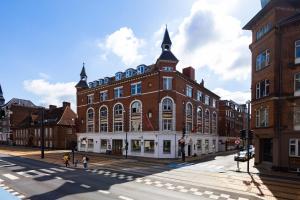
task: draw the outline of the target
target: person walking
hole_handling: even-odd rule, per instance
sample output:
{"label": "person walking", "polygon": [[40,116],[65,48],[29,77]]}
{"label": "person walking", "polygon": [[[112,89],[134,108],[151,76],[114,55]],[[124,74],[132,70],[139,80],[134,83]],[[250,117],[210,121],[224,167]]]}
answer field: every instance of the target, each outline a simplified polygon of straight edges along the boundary
{"label": "person walking", "polygon": [[69,157],[66,153],[63,158],[66,168],[67,167],[69,166]]}
{"label": "person walking", "polygon": [[84,168],[87,168],[89,158],[87,156],[83,156],[82,160]]}

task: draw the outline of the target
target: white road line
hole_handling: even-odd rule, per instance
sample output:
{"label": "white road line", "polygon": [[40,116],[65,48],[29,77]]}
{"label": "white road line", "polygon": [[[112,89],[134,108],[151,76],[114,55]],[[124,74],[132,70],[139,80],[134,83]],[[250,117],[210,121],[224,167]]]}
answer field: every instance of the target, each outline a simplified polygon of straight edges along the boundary
{"label": "white road line", "polygon": [[84,188],[88,188],[87,189],[91,187],[91,186],[83,184],[79,185]]}
{"label": "white road line", "polygon": [[9,187],[5,186],[3,187],[1,187],[5,190],[9,189]]}
{"label": "white road line", "polygon": [[249,200],[246,198],[238,197],[240,198],[237,200]]}
{"label": "white road line", "polygon": [[55,173],[57,172],[51,170],[45,169],[38,169],[41,171],[52,174]]}
{"label": "white road line", "polygon": [[6,186],[4,184],[0,184],[0,187]]}
{"label": "white road line", "polygon": [[76,183],[74,181],[70,180],[66,180],[66,182],[71,183]]}
{"label": "white road line", "polygon": [[4,174],[2,175],[11,180],[16,180],[20,178],[18,177],[17,177],[11,174]]}
{"label": "white road line", "polygon": [[183,189],[179,190],[180,192],[187,193],[189,191],[186,189]]}
{"label": "white road line", "polygon": [[133,199],[128,197],[122,196],[117,197],[124,200],[133,200]]}
{"label": "white road line", "polygon": [[5,180],[0,179],[0,183],[4,181]]}
{"label": "white road line", "polygon": [[52,170],[60,172],[65,172],[65,170],[57,168],[49,168]]}
{"label": "white road line", "polygon": [[199,191],[198,190],[197,188],[191,188],[190,191],[195,192]]}
{"label": "white road line", "polygon": [[220,197],[227,198],[227,199],[231,196],[226,194],[225,194],[221,194]]}
{"label": "white road line", "polygon": [[219,199],[219,196],[215,195],[210,195],[209,198],[214,199]]}
{"label": "white road line", "polygon": [[110,192],[106,190],[98,190],[98,192],[105,194],[109,194]]}
{"label": "white road line", "polygon": [[15,196],[20,199],[22,199],[26,197],[23,195],[17,195],[19,196]]}
{"label": "white road line", "polygon": [[64,167],[59,167],[62,169],[70,171],[74,171],[76,169]]}
{"label": "white road line", "polygon": [[[48,176],[51,174],[48,174],[34,170],[28,170],[30,171],[25,171],[17,172],[17,174],[21,175],[27,178],[38,177],[44,176]],[[34,175],[32,175],[28,173],[36,174]]]}
{"label": "white road line", "polygon": [[5,191],[12,193],[11,192],[15,191],[13,189],[9,189]]}
{"label": "white road line", "polygon": [[12,192],[14,193],[10,193],[15,196],[20,194],[17,192]]}
{"label": "white road line", "polygon": [[198,196],[202,196],[204,194],[200,192],[194,192],[193,194]]}
{"label": "white road line", "polygon": [[59,177],[54,177],[57,179],[61,180],[63,178]]}

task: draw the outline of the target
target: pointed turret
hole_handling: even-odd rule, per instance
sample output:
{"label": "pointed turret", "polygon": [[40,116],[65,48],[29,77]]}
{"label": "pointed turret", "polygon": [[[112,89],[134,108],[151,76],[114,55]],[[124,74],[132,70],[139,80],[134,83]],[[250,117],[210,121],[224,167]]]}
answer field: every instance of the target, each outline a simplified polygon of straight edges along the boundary
{"label": "pointed turret", "polygon": [[85,63],[83,63],[83,65],[80,75],[80,80],[76,86],[74,87],[79,88],[88,88],[87,80],[87,76],[85,70]]}
{"label": "pointed turret", "polygon": [[4,105],[5,101],[5,100],[3,96],[3,92],[1,87],[1,83],[0,86],[0,106]]}
{"label": "pointed turret", "polygon": [[172,42],[171,41],[167,27],[166,27],[163,40],[161,46],[161,47],[163,51],[165,50],[170,51],[171,49]]}

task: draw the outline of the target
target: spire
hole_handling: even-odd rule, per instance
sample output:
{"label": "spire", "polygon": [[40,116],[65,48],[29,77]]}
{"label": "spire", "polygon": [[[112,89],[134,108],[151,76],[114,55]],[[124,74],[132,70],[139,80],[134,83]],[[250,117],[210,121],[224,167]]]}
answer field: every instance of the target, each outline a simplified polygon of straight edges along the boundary
{"label": "spire", "polygon": [[85,70],[85,64],[83,61],[83,65],[80,75],[81,80],[84,80],[85,79],[86,81],[87,77]]}
{"label": "spire", "polygon": [[166,25],[166,27],[163,40],[161,45],[162,51],[166,51],[165,50],[169,51],[171,48],[172,43],[171,41],[167,27]]}
{"label": "spire", "polygon": [[74,87],[79,88],[88,88],[87,81],[87,76],[85,70],[85,64],[83,61],[83,65],[80,75],[80,80],[76,86]]}
{"label": "spire", "polygon": [[5,100],[3,96],[3,92],[1,87],[1,83],[0,86],[0,106],[2,106],[5,102]]}

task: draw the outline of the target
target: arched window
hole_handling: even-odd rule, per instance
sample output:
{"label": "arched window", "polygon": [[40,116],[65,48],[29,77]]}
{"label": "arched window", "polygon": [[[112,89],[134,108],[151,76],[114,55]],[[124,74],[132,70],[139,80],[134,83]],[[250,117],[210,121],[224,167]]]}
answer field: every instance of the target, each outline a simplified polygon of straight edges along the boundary
{"label": "arched window", "polygon": [[203,133],[203,111],[201,107],[198,107],[197,110],[197,132],[202,133]]}
{"label": "arched window", "polygon": [[130,115],[131,113],[130,120],[130,130],[133,131],[137,132],[138,131],[142,131],[142,106],[140,101],[133,101],[131,105],[131,110]]}
{"label": "arched window", "polygon": [[119,103],[114,106],[114,132],[122,132],[123,130],[123,119],[124,121],[123,117],[124,111],[123,113],[124,108],[123,110],[123,105]]}
{"label": "arched window", "polygon": [[212,117],[212,134],[217,134],[217,116],[216,112],[213,112]]}
{"label": "arched window", "polygon": [[161,117],[161,130],[164,131],[171,131],[175,129],[174,126],[175,111],[174,106],[175,106],[173,101],[171,98],[167,97],[163,99],[161,105],[161,114],[160,119]]}
{"label": "arched window", "polygon": [[209,134],[210,132],[210,114],[209,110],[206,110],[205,113],[205,128],[204,133]]}
{"label": "arched window", "polygon": [[162,105],[162,110],[165,111],[172,111],[173,103],[171,99],[167,98],[163,100]]}
{"label": "arched window", "polygon": [[94,112],[93,108],[89,108],[87,111],[87,132],[94,132]]}
{"label": "arched window", "polygon": [[102,106],[100,109],[99,114],[100,118],[99,116],[100,124],[100,132],[108,132],[108,110],[106,106]]}
{"label": "arched window", "polygon": [[191,103],[187,103],[186,106],[186,132],[191,132],[193,129],[193,107]]}

